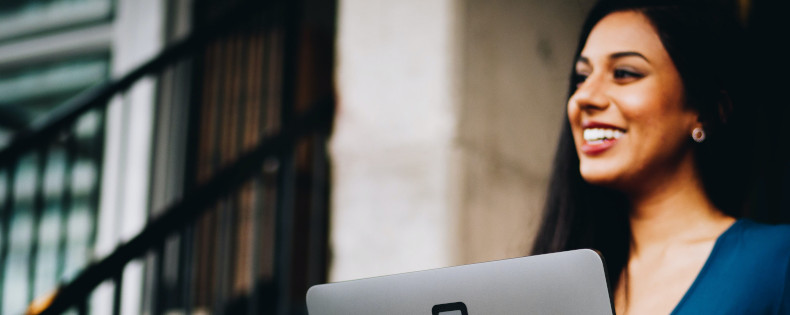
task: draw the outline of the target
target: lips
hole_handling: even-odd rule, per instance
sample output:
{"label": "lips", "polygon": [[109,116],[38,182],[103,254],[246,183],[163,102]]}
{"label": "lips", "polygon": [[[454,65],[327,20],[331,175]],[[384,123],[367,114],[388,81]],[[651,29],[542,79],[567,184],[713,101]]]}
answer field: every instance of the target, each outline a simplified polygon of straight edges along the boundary
{"label": "lips", "polygon": [[583,130],[583,140],[580,150],[586,155],[599,155],[606,151],[615,145],[621,137],[625,135],[626,131],[622,128],[604,123],[594,122],[586,122],[582,124]]}

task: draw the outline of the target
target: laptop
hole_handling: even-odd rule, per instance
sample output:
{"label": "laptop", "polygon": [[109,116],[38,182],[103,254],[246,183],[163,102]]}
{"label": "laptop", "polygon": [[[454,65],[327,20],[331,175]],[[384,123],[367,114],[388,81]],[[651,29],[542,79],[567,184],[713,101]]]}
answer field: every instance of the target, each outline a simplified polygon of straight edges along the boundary
{"label": "laptop", "polygon": [[306,298],[309,315],[399,314],[463,315],[528,314],[614,314],[613,306],[602,256],[595,250],[582,249],[570,251],[408,273],[335,283],[317,285],[310,288]]}

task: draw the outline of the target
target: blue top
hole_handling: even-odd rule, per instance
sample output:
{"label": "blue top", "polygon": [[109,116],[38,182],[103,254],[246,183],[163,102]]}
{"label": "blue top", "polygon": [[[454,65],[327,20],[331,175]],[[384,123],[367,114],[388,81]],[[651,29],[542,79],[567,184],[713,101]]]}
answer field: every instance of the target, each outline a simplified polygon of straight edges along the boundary
{"label": "blue top", "polygon": [[746,219],[742,219],[737,221],[718,238],[705,264],[691,286],[672,313],[677,315],[686,314],[790,314],[790,225],[769,225],[757,223]]}

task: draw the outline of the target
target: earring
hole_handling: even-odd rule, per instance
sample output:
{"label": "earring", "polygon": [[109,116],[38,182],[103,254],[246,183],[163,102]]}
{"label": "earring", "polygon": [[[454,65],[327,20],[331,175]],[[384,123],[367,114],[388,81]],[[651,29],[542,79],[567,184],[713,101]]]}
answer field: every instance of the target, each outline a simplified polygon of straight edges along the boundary
{"label": "earring", "polygon": [[702,143],[706,138],[706,134],[702,127],[696,127],[692,132],[692,139],[698,143]]}

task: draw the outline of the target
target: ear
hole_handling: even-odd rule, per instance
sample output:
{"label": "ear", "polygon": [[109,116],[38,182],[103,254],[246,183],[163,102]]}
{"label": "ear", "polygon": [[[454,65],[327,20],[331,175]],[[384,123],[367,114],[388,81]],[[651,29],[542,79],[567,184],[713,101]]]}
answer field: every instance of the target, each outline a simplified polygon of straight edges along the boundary
{"label": "ear", "polygon": [[694,123],[693,123],[689,129],[688,130],[688,134],[691,135],[693,134],[695,129],[700,128],[705,131],[708,131],[708,127],[707,129],[706,126],[702,121],[698,121]]}
{"label": "ear", "polygon": [[703,127],[707,126],[708,122],[707,120],[703,118],[704,116],[696,109],[690,114],[694,116],[693,117],[687,126],[689,133],[696,128],[701,127],[705,128]]}

